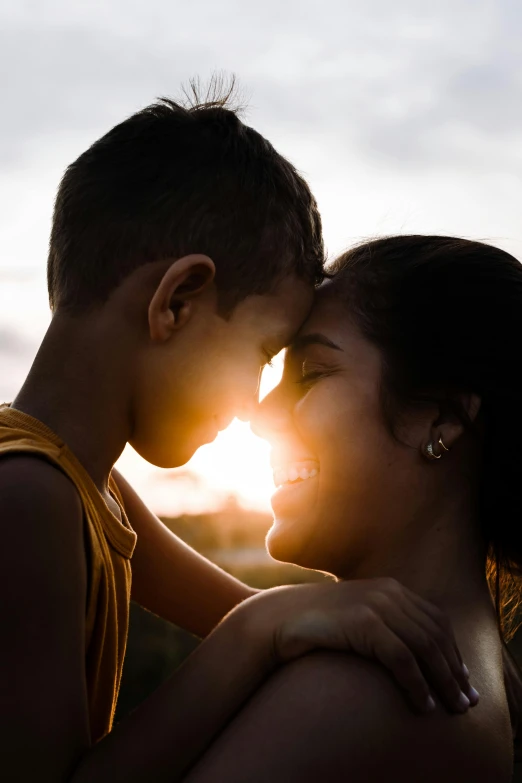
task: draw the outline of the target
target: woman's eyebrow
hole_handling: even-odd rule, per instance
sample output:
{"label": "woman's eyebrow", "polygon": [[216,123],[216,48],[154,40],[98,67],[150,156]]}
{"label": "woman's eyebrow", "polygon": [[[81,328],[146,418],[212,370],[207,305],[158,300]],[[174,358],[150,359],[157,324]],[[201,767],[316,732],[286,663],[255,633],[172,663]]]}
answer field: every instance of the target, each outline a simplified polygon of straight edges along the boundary
{"label": "woman's eyebrow", "polygon": [[320,333],[309,333],[311,334],[300,335],[293,341],[289,347],[289,352],[294,353],[301,351],[311,345],[318,344],[335,350],[342,351],[340,347],[328,338]]}

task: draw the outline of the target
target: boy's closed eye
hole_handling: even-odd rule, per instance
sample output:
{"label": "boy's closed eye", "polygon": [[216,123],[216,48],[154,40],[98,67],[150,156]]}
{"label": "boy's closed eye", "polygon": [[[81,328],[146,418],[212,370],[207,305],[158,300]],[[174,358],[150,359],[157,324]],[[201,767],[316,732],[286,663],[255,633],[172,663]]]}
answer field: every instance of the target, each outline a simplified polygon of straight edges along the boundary
{"label": "boy's closed eye", "polygon": [[273,352],[266,349],[263,349],[263,354],[264,360],[263,367],[270,366],[268,367],[273,367],[273,360],[276,355],[277,352]]}

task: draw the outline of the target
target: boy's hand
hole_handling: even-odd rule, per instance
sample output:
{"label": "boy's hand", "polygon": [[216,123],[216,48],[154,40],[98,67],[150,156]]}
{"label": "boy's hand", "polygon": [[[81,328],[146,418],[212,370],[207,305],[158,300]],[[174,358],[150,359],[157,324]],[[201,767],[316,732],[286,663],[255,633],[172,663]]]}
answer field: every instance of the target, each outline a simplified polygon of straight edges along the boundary
{"label": "boy's hand", "polygon": [[271,589],[247,600],[238,611],[245,610],[245,621],[252,623],[251,632],[270,639],[275,663],[287,662],[309,652],[322,648],[348,651],[378,661],[391,672],[416,709],[426,713],[436,707],[430,692],[430,686],[447,708],[454,712],[463,712],[478,702],[478,694],[470,685],[448,618],[439,609],[416,595],[391,578],[382,578],[321,585],[304,585]]}

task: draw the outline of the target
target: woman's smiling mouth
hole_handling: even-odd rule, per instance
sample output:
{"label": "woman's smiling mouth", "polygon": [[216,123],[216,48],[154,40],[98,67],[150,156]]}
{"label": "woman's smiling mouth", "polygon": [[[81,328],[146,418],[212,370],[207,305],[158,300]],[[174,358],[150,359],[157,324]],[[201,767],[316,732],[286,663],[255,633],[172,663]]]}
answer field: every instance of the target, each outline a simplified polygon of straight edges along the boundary
{"label": "woman's smiling mouth", "polygon": [[274,463],[274,482],[277,488],[271,499],[271,503],[274,514],[276,520],[288,517],[301,517],[306,508],[314,503],[320,472],[319,461],[312,459],[297,460]]}
{"label": "woman's smiling mouth", "polygon": [[273,470],[273,477],[276,488],[280,488],[286,485],[296,484],[316,477],[319,472],[319,463],[315,460],[300,460],[286,463],[287,464],[275,466]]}

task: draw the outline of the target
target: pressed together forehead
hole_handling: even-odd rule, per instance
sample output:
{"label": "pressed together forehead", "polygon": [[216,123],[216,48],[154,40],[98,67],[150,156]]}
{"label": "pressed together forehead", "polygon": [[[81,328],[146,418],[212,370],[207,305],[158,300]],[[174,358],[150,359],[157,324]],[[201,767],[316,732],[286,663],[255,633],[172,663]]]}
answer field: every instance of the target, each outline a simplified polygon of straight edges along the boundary
{"label": "pressed together forehead", "polygon": [[271,293],[267,294],[249,296],[235,307],[230,320],[240,328],[255,329],[269,336],[273,335],[279,337],[282,347],[288,345],[297,333],[310,314],[314,303],[314,286],[292,274],[284,278]]}
{"label": "pressed together forehead", "polygon": [[383,355],[381,348],[365,335],[344,301],[339,295],[333,280],[318,290],[309,316],[290,345],[287,354],[287,361],[290,366],[296,363],[300,365],[304,361],[348,371],[351,378],[354,371],[366,383],[382,383]]}

